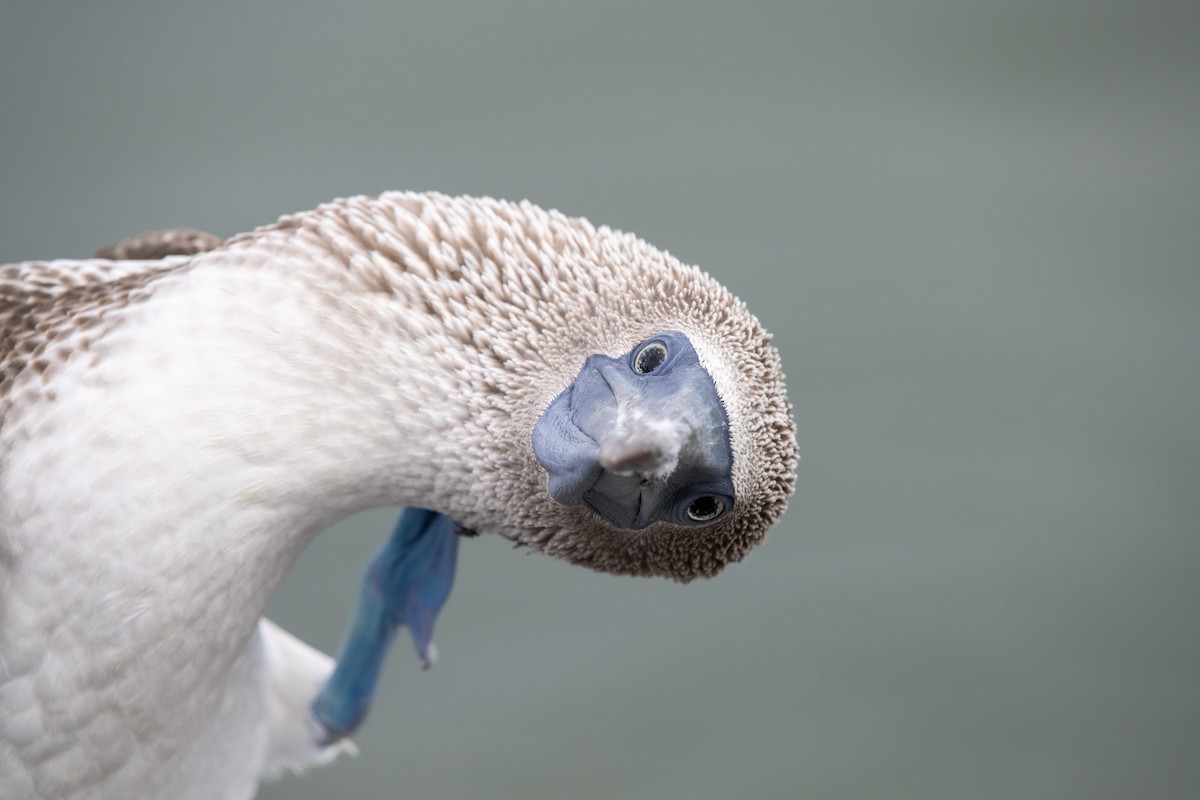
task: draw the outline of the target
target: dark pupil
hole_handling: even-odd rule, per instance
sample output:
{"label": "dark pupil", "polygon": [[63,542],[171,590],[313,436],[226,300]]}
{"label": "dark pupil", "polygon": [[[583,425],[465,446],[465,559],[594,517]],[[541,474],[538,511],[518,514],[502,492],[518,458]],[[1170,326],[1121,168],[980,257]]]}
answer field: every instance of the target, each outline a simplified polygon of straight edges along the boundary
{"label": "dark pupil", "polygon": [[689,510],[689,515],[696,519],[707,519],[713,517],[719,512],[721,507],[717,498],[710,496],[702,496],[691,503]]}
{"label": "dark pupil", "polygon": [[659,343],[648,345],[641,350],[637,357],[636,364],[638,373],[648,373],[653,371],[663,363],[667,354],[666,348]]}

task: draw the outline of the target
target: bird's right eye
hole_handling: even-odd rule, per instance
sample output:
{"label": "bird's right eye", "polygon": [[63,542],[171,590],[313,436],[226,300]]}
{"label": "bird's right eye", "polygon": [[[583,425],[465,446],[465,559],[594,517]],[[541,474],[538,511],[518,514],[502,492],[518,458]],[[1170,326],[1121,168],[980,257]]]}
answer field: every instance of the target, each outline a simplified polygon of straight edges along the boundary
{"label": "bird's right eye", "polygon": [[668,353],[667,346],[660,341],[652,341],[641,347],[634,357],[634,371],[640,374],[646,374],[654,371],[666,360]]}

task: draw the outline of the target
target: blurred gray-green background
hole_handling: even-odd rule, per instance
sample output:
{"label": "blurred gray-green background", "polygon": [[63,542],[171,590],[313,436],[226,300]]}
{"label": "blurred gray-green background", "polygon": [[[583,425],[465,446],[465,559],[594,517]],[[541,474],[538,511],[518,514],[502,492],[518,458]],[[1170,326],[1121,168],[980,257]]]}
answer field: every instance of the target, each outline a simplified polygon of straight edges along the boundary
{"label": "blurred gray-green background", "polygon": [[[422,674],[406,642],[395,652],[356,758],[266,787],[263,798],[1067,798],[1200,798],[1200,29],[1190,3],[1126,2],[367,2],[147,2],[5,4],[0,21],[0,261],[81,255],[138,230],[183,224],[229,235],[337,196],[402,188],[523,198],[633,231],[721,278],[775,331],[789,376],[803,456],[793,506],[762,549],[712,582],[685,586],[591,574],[485,536],[464,544],[457,587],[438,626],[442,663]],[[315,645],[336,649],[365,563],[392,525],[392,509],[355,516],[318,539],[274,600],[271,616]]]}

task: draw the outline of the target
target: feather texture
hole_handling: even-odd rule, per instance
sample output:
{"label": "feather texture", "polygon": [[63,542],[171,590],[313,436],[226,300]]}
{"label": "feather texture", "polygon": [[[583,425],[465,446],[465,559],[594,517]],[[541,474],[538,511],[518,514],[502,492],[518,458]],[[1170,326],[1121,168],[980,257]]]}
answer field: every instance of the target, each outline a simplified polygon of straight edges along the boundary
{"label": "feather texture", "polygon": [[[419,193],[343,199],[218,244],[207,238],[191,254],[139,261],[83,260],[0,266],[0,782],[2,797],[247,797],[263,774],[331,756],[304,743],[299,698],[328,675],[329,662],[259,618],[271,593],[303,547],[332,521],[361,508],[401,503],[439,510],[466,525],[600,571],[681,579],[710,576],[746,555],[783,511],[794,482],[795,438],[778,356],[758,321],[716,281],[632,236],[525,204]],[[716,385],[730,421],[737,505],[726,517],[701,529],[658,523],[640,532],[617,530],[582,508],[555,505],[529,445],[533,424],[590,353],[616,354],[666,328],[686,333]],[[213,775],[229,775],[224,791],[214,791]]]}

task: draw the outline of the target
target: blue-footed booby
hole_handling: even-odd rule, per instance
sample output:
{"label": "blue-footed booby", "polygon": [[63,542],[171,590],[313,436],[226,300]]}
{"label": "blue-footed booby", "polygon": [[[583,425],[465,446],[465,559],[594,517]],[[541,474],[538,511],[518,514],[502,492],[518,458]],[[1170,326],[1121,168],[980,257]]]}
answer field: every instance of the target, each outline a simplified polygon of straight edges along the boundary
{"label": "blue-footed booby", "polygon": [[[460,532],[491,534],[594,570],[683,581],[712,576],[759,544],[785,508],[795,477],[795,431],[777,351],[757,319],[717,281],[635,237],[529,204],[413,192],[342,199],[226,240],[193,231],[166,232],[123,242],[89,259],[17,263],[0,267],[0,796],[7,798],[249,798],[273,772],[324,762],[351,746],[344,736],[362,721],[388,643],[398,626],[408,627],[423,662],[433,661],[432,622],[450,589]],[[337,663],[263,618],[265,605],[300,551],[329,524],[357,510],[386,505],[410,507],[366,574],[353,624]]]}

